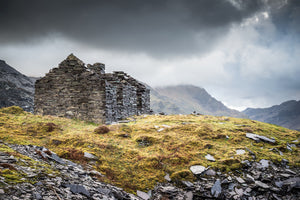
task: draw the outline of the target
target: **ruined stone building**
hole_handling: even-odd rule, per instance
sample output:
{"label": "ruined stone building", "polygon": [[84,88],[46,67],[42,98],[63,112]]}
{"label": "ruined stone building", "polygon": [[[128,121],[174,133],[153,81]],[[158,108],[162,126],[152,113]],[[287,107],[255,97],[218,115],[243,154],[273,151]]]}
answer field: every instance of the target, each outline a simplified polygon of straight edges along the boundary
{"label": "ruined stone building", "polygon": [[105,73],[105,65],[100,63],[96,63],[92,65],[88,64],[87,66],[80,60],[72,54],[71,54],[55,68],[51,69],[44,77],[35,82],[34,110],[35,114],[46,115],[50,115],[73,118],[99,123],[108,123],[120,120],[129,116],[149,113],[150,109],[150,91],[140,82],[123,72]]}

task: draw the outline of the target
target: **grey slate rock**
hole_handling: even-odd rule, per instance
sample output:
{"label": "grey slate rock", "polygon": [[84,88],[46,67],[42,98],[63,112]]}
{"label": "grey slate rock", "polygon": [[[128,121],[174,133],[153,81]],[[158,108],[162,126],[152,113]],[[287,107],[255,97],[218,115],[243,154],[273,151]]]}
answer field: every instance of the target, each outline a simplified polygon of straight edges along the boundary
{"label": "grey slate rock", "polygon": [[99,159],[98,158],[98,157],[90,153],[86,152],[84,152],[84,157],[88,159],[95,160]]}
{"label": "grey slate rock", "polygon": [[275,183],[276,187],[281,188],[283,186],[283,182],[281,181],[275,181]]}
{"label": "grey slate rock", "polygon": [[164,179],[170,182],[171,180],[170,176],[168,175],[170,174],[166,174],[164,177]]}
{"label": "grey slate rock", "polygon": [[216,174],[217,173],[213,170],[211,169],[207,169],[209,170],[205,171],[205,175],[211,176],[215,176]]}
{"label": "grey slate rock", "polygon": [[268,168],[269,166],[269,161],[265,159],[261,159],[263,160],[260,160],[260,165],[261,163],[262,168]]}
{"label": "grey slate rock", "polygon": [[211,193],[215,198],[219,197],[220,193],[221,195],[222,189],[220,179],[217,179],[212,188],[211,189]]}
{"label": "grey slate rock", "polygon": [[300,177],[294,177],[296,178],[291,178],[284,181],[283,180],[283,185],[289,186],[289,190],[292,190],[294,188],[300,189]]}
{"label": "grey slate rock", "polygon": [[260,181],[255,181],[255,185],[265,189],[269,189],[270,187],[270,186]]}
{"label": "grey slate rock", "polygon": [[138,196],[144,200],[149,200],[150,198],[150,197],[147,193],[137,190],[137,196]]}
{"label": "grey slate rock", "polygon": [[276,140],[275,139],[271,139],[267,137],[251,133],[246,133],[246,137],[254,140],[257,142],[260,142],[261,141],[270,143],[275,144],[276,142]]}
{"label": "grey slate rock", "polygon": [[41,200],[44,198],[39,194],[41,193],[36,192],[34,193],[33,194],[33,198],[37,200]]}
{"label": "grey slate rock", "polygon": [[193,200],[193,193],[190,191],[186,193],[185,196],[185,200]]}
{"label": "grey slate rock", "polygon": [[239,190],[236,186],[234,189],[235,193],[239,196],[242,196],[244,192],[244,191],[241,187]]}
{"label": "grey slate rock", "polygon": [[189,181],[182,181],[183,185],[184,185],[189,188],[191,188],[195,185]]}
{"label": "grey slate rock", "polygon": [[78,184],[71,184],[67,186],[69,187],[71,192],[75,194],[80,193],[78,194],[82,194],[88,197],[90,197],[90,194],[88,190],[85,190],[87,189],[83,186]]}
{"label": "grey slate rock", "polygon": [[65,164],[65,161],[55,154],[53,152],[51,156],[49,156],[47,157],[55,161],[60,164]]}
{"label": "grey slate rock", "polygon": [[289,162],[287,159],[282,159],[281,162],[282,165],[286,166]]}
{"label": "grey slate rock", "polygon": [[287,142],[287,146],[286,146],[289,151],[293,151],[292,148],[292,146],[288,143]]}
{"label": "grey slate rock", "polygon": [[208,154],[204,157],[209,161],[215,162],[216,161],[214,157],[212,155]]}
{"label": "grey slate rock", "polygon": [[243,179],[239,177],[236,178],[236,179],[239,183],[244,184],[245,183],[244,179]]}
{"label": "grey slate rock", "polygon": [[245,150],[241,149],[237,149],[236,152],[237,155],[242,155],[246,153]]}
{"label": "grey slate rock", "polygon": [[237,184],[231,183],[230,183],[228,187],[228,190],[233,191],[231,190],[235,190],[234,189],[236,185]]}
{"label": "grey slate rock", "polygon": [[193,165],[195,166],[191,166],[190,169],[193,174],[198,175],[202,174],[206,169],[204,166],[198,165]]}

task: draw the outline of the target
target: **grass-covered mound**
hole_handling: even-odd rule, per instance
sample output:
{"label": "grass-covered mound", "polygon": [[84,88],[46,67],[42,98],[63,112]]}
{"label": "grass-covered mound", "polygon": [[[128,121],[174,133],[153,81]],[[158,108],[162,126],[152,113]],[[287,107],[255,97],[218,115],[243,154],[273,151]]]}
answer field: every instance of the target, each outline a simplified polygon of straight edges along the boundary
{"label": "grass-covered mound", "polygon": [[[184,115],[160,116],[138,116],[136,121],[125,124],[111,125],[106,127],[81,121],[49,116],[40,116],[25,112],[19,107],[0,108],[0,139],[7,143],[28,144],[43,146],[55,152],[60,156],[85,164],[90,161],[84,158],[83,152],[93,153],[99,159],[91,162],[98,171],[105,175],[101,180],[121,187],[130,192],[134,192],[138,189],[145,191],[154,187],[157,182],[164,182],[164,176],[168,173],[173,181],[180,180],[193,180],[195,176],[190,172],[189,167],[197,164],[225,171],[233,171],[241,166],[241,160],[253,160],[249,150],[255,153],[257,160],[266,159],[279,163],[283,159],[289,160],[289,166],[300,167],[300,158],[299,149],[293,146],[291,152],[285,147],[300,139],[300,132],[273,125],[250,120],[224,117]],[[258,143],[246,137],[249,132],[276,139],[276,144],[271,144],[262,142]],[[208,153],[215,158],[217,162],[211,162],[204,159]],[[237,149],[244,149],[247,153],[240,155],[236,154]],[[278,150],[284,154],[279,155]],[[271,150],[276,148],[278,151]]]}

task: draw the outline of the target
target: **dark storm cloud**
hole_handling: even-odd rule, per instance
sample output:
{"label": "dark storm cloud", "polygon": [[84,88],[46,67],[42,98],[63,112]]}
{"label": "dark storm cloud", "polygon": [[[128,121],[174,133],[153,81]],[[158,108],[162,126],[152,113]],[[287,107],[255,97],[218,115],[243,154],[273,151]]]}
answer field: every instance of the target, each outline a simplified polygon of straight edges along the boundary
{"label": "dark storm cloud", "polygon": [[281,33],[284,35],[288,34],[292,34],[297,37],[300,38],[300,1],[296,0],[288,0],[288,2],[278,8],[278,3],[277,6],[272,4],[271,5],[273,9],[272,10],[273,21],[277,28],[279,33]]}
{"label": "dark storm cloud", "polygon": [[147,53],[151,55],[165,55],[183,53],[188,53],[208,51],[220,38],[226,34],[232,24],[241,22],[243,19],[250,16],[261,9],[265,5],[258,0],[231,1],[229,0],[149,0],[145,1],[139,0],[89,0],[85,1],[81,0],[28,0],[24,1],[10,0],[5,1],[0,0],[0,43],[12,43],[29,42],[41,38],[47,37],[52,34],[60,34],[64,37],[83,43],[106,49],[112,49]]}

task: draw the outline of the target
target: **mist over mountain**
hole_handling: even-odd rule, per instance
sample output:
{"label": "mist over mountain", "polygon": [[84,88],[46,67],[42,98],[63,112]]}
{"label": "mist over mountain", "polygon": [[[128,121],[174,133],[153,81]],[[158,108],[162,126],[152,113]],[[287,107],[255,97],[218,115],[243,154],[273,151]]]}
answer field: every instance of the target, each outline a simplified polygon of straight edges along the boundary
{"label": "mist over mountain", "polygon": [[247,117],[238,111],[231,109],[227,108],[223,103],[217,100],[213,97],[203,88],[191,85],[179,85],[177,86],[159,87],[151,90],[151,108],[156,112],[164,112],[168,114],[189,114],[195,111],[198,113],[209,115],[223,116],[240,117]]}
{"label": "mist over mountain", "polygon": [[275,105],[271,107],[267,108],[248,108],[242,112],[247,115],[250,119],[256,120],[269,123],[278,125],[291,129],[300,130],[300,101],[292,100],[281,103],[280,105]]}
{"label": "mist over mountain", "polygon": [[0,107],[6,107],[10,106],[17,105],[21,107],[26,111],[33,112],[33,108],[34,86],[34,80],[22,74],[10,66],[4,61],[0,59]]}

